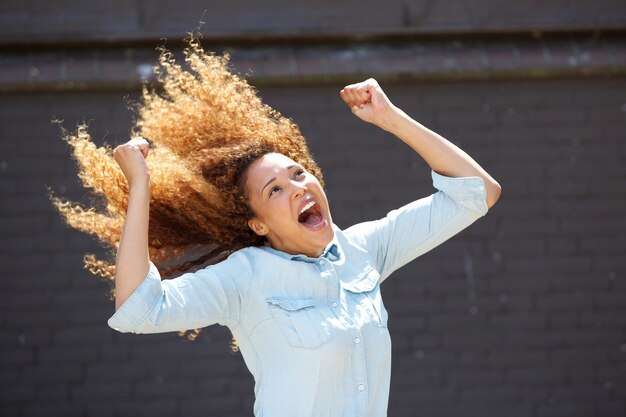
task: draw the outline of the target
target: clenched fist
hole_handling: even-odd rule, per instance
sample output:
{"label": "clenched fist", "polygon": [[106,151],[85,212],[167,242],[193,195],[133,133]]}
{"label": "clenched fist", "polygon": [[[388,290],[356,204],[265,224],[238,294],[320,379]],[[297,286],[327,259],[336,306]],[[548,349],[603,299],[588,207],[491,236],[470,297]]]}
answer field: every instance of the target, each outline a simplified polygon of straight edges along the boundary
{"label": "clenched fist", "polygon": [[389,100],[376,80],[372,78],[370,78],[362,82],[346,86],[340,92],[340,96],[356,116],[365,121],[380,126],[385,123],[385,118],[392,112],[395,106]]}
{"label": "clenched fist", "polygon": [[116,147],[113,151],[114,158],[122,170],[130,186],[137,181],[143,181],[149,178],[149,172],[146,160],[149,149],[149,144],[147,140],[141,137],[135,137],[129,141]]}

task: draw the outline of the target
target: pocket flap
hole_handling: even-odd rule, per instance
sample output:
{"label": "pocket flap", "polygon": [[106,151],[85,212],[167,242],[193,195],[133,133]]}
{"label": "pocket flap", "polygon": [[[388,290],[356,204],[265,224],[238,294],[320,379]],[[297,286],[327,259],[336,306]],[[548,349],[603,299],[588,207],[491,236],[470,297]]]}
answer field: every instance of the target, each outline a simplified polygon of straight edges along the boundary
{"label": "pocket flap", "polygon": [[347,290],[351,292],[367,292],[373,290],[379,282],[380,275],[377,270],[370,266],[368,266],[365,270],[358,275],[357,279],[347,283],[343,283],[343,287]]}
{"label": "pocket flap", "polygon": [[315,297],[296,297],[298,298],[290,297],[267,297],[266,300],[269,303],[277,306],[289,311],[293,311],[309,307],[315,306]]}

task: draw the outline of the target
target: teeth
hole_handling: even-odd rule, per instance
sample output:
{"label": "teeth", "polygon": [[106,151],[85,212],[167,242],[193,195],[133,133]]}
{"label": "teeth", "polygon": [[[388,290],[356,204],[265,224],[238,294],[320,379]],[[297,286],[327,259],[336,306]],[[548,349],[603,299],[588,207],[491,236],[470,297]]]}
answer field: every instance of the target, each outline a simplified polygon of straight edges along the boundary
{"label": "teeth", "polygon": [[301,210],[299,214],[301,214],[307,210],[315,205],[315,203],[316,202],[312,201],[308,203],[301,209]]}

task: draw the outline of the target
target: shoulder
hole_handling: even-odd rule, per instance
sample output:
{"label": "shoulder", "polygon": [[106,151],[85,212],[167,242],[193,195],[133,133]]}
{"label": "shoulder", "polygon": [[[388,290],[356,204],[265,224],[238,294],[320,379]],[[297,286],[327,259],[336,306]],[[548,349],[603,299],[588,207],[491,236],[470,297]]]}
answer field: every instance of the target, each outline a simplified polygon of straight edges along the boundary
{"label": "shoulder", "polygon": [[351,247],[362,250],[367,250],[367,243],[368,225],[365,223],[359,223],[342,230],[335,226],[335,234],[338,242],[344,247]]}
{"label": "shoulder", "polygon": [[252,248],[244,248],[229,254],[226,259],[216,263],[207,266],[196,273],[213,275],[223,280],[229,278],[235,281],[248,280],[246,279],[251,278],[254,273],[255,261],[254,251],[249,250]]}

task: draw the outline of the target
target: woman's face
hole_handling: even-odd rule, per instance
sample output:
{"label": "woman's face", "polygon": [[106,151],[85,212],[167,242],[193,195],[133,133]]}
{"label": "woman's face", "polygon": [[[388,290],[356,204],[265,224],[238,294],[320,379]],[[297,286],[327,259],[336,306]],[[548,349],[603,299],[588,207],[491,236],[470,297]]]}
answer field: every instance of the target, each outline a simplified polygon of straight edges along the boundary
{"label": "woman's face", "polygon": [[266,237],[273,248],[291,254],[304,254],[311,257],[318,257],[334,236],[332,221],[326,196],[317,178],[287,156],[277,153],[269,153],[255,160],[248,168],[244,177],[244,185],[249,204],[255,214],[247,223],[255,233]]}

